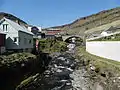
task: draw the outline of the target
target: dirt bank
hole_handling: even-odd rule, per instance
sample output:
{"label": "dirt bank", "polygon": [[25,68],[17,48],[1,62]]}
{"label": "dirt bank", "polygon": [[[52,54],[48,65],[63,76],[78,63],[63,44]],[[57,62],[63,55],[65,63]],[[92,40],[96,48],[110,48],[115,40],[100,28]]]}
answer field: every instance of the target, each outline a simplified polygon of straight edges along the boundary
{"label": "dirt bank", "polygon": [[[46,65],[46,67],[50,59],[49,56],[43,53],[41,54],[35,55],[28,53],[16,53],[14,54],[8,55],[4,55],[0,56],[0,90],[15,90],[15,89],[20,83],[28,78],[28,77],[36,75],[38,73],[42,73],[45,69],[45,67],[44,66]],[[45,61],[43,62],[47,61],[47,63],[45,64],[42,62]]]}

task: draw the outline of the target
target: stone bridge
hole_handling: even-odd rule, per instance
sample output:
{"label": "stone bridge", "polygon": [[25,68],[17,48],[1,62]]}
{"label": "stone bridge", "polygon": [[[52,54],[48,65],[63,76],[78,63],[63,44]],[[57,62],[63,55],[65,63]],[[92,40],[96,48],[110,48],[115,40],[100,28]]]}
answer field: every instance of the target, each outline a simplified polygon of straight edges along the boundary
{"label": "stone bridge", "polygon": [[65,41],[71,38],[76,37],[74,38],[79,38],[84,39],[84,37],[79,35],[65,35],[63,36],[62,37],[63,41]]}

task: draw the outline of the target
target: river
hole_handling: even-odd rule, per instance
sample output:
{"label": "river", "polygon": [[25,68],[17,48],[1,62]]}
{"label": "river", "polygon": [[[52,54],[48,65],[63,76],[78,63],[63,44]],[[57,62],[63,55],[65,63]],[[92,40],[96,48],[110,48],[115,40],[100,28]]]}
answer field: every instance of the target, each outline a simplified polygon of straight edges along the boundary
{"label": "river", "polygon": [[56,53],[53,55],[52,56],[53,58],[49,64],[48,67],[42,75],[34,80],[35,81],[26,86],[21,90],[103,90],[102,86],[96,83],[96,84],[89,79],[89,75],[86,70],[83,66],[80,66],[80,60],[78,60],[73,57],[73,53],[69,52],[64,52],[66,53]]}

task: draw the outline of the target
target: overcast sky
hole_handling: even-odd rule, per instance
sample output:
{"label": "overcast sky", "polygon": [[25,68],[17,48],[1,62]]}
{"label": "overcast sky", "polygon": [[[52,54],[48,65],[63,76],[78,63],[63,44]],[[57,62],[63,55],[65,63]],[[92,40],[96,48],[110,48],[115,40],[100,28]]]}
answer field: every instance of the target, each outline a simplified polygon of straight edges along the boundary
{"label": "overcast sky", "polygon": [[70,23],[76,19],[80,18],[81,17],[90,15],[98,12],[104,10],[120,6],[120,0],[0,0],[0,10],[1,12],[5,12],[10,13],[18,17],[23,20],[29,24],[45,27],[55,26],[57,25],[61,25],[65,24]]}

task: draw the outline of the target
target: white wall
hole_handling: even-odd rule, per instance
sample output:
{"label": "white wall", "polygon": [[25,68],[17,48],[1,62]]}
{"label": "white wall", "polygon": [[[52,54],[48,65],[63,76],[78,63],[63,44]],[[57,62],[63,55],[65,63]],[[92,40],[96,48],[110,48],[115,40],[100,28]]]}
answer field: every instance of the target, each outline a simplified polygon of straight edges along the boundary
{"label": "white wall", "polygon": [[[21,32],[20,33],[17,29],[16,31],[15,29],[12,25],[5,21],[1,24],[0,25],[1,30],[3,30],[3,24],[8,24],[8,29],[7,27],[8,31],[4,31],[6,34],[6,49],[27,49],[25,48],[29,49],[28,48],[32,49],[33,47],[33,36],[29,34]],[[14,40],[15,36],[17,39],[17,40],[15,43]],[[26,43],[24,43],[24,38],[26,38]],[[29,43],[29,40],[31,40],[31,43]]]}
{"label": "white wall", "polygon": [[14,37],[17,37],[18,38],[18,31],[13,28],[8,22],[5,21],[1,24],[0,25],[1,30],[3,30],[3,24],[8,24],[7,31],[2,31],[6,33],[6,49],[18,49],[18,39],[16,43],[15,41],[14,43]]}
{"label": "white wall", "polygon": [[37,27],[39,30],[40,33],[42,30],[42,28],[40,27]]}
{"label": "white wall", "polygon": [[28,29],[31,33],[31,28],[33,28],[29,26]]}
{"label": "white wall", "polygon": [[92,54],[102,57],[114,60],[119,61],[120,61],[120,41],[94,41],[90,42],[86,42],[86,51],[87,51]]}

